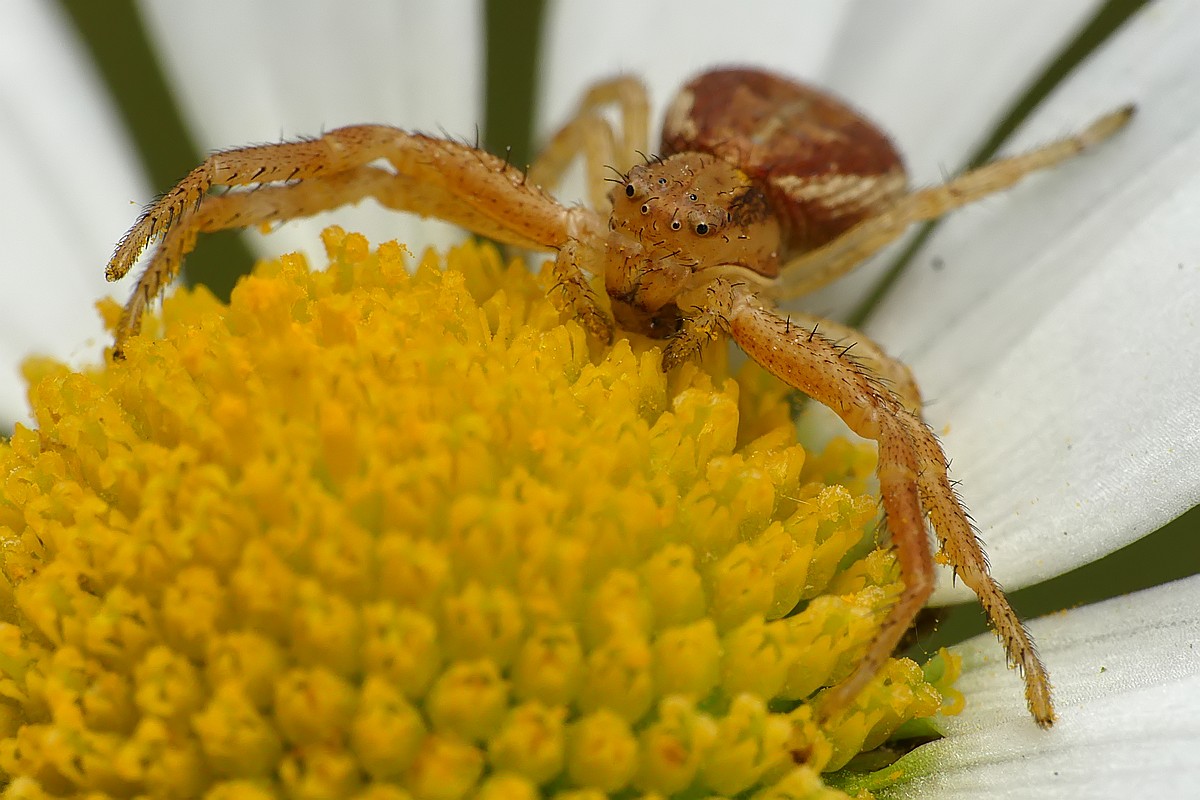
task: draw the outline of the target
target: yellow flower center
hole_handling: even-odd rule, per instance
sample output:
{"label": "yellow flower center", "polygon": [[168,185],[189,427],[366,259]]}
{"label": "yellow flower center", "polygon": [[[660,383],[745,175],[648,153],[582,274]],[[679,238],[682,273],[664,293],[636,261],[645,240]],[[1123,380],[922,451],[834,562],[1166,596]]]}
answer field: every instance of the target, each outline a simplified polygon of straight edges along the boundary
{"label": "yellow flower center", "polygon": [[260,266],[224,307],[203,291],[179,293],[164,306],[164,335],[131,341],[124,362],[79,374],[45,361],[27,365],[37,425],[0,444],[0,767],[9,785],[2,797],[409,798],[416,800],[659,795],[789,797],[828,796],[820,777],[883,742],[905,723],[953,702],[954,661],[937,658],[925,669],[894,659],[852,707],[818,727],[810,701],[850,671],[900,587],[892,555],[874,545],[876,501],[865,491],[874,455],[840,441],[811,458],[795,442],[785,388],[751,365],[731,378],[719,353],[664,376],[654,342],[622,340],[603,350],[555,312],[535,278],[488,247],[466,246],[409,272],[399,245],[370,250],[363,238],[327,230],[330,269],[312,273],[296,255]]}

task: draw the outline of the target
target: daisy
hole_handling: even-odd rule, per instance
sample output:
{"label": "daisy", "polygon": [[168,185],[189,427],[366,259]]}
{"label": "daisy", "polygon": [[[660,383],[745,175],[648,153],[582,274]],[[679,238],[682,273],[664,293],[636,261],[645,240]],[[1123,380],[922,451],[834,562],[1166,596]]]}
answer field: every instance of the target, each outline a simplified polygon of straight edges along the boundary
{"label": "daisy", "polygon": [[[967,504],[980,522],[996,576],[1009,588],[1037,583],[1105,555],[1154,530],[1200,501],[1200,412],[1191,365],[1198,361],[1194,306],[1200,292],[1194,212],[1200,201],[1200,93],[1196,84],[1200,15],[1184,2],[1161,2],[1139,13],[1065,82],[1003,149],[1016,151],[1060,134],[1129,99],[1140,106],[1135,125],[1099,151],[954,217],[928,242],[870,319],[865,329],[913,367],[927,397],[937,398],[927,414],[954,460]],[[619,69],[643,75],[660,105],[684,77],[711,63],[752,61],[827,86],[870,112],[900,143],[916,183],[930,183],[956,168],[1009,104],[1095,10],[1095,3],[1015,4],[982,10],[948,2],[893,8],[864,3],[811,5],[797,21],[792,5],[767,6],[729,20],[729,4],[692,3],[593,7],[553,5],[547,25],[541,113],[543,131],[565,116],[582,85]],[[906,778],[880,792],[908,796],[974,789],[996,796],[1117,795],[1139,790],[1170,796],[1200,782],[1193,754],[1200,737],[1200,657],[1197,652],[1200,580],[1193,578],[1032,624],[1054,679],[1061,721],[1049,735],[1035,730],[990,635],[964,645],[966,712],[943,721],[947,736],[901,760]],[[206,147],[294,136],[354,121],[383,120],[420,128],[470,132],[479,115],[478,36],[466,7],[418,12],[381,24],[363,11],[300,15],[294,3],[231,27],[215,8],[178,10],[146,5],[146,17]],[[4,216],[14,264],[39,266],[9,270],[0,344],[6,366],[4,410],[10,420],[21,414],[15,364],[30,351],[72,356],[87,336],[102,337],[81,312],[102,290],[99,267],[134,212],[110,199],[149,197],[76,50],[65,43],[61,22],[29,2],[6,9],[22,48],[0,48],[12,62],[3,79],[13,110],[3,151],[11,186]],[[855,307],[882,267],[882,259],[812,300],[809,307],[837,317]],[[389,216],[378,239],[419,241]],[[935,599],[942,604],[970,599],[947,582]],[[281,242],[290,224],[266,242],[285,251],[305,243]]]}

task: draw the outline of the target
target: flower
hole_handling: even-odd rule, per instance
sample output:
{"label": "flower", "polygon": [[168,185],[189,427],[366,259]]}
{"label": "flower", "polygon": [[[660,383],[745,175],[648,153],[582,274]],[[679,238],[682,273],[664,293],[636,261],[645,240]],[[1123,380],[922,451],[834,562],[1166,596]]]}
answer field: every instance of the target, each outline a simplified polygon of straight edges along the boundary
{"label": "flower", "polygon": [[892,552],[872,547],[877,502],[864,490],[874,462],[870,449],[842,446],[811,460],[795,442],[785,387],[751,366],[734,382],[719,365],[664,375],[658,346],[624,339],[593,354],[581,325],[564,324],[524,264],[501,265],[495,249],[468,245],[451,253],[444,271],[432,251],[410,276],[403,248],[391,242],[372,254],[363,236],[329,228],[329,269],[313,273],[298,255],[266,263],[236,288],[227,310],[204,291],[171,298],[163,339],[138,338],[120,365],[78,374],[50,361],[29,363],[36,430],[20,426],[0,452],[0,539],[8,609],[0,619],[0,686],[10,721],[0,736],[0,770],[25,792],[199,797],[245,785],[289,795],[348,798],[390,787],[418,799],[463,797],[505,780],[526,794],[562,790],[737,793],[821,786],[817,777],[888,738],[903,724],[961,702],[950,686],[958,663],[945,656],[926,668],[894,659],[853,705],[817,726],[806,697],[848,674],[901,588]]}
{"label": "flower", "polygon": [[[1066,83],[1018,135],[1012,147],[1058,135],[1122,101],[1139,102],[1139,121],[1108,148],[952,219],[926,247],[918,265],[946,264],[944,271],[909,270],[867,329],[913,365],[928,395],[940,401],[928,409],[950,453],[1001,580],[1012,586],[1035,582],[1117,549],[1197,503],[1197,407],[1190,364],[1198,354],[1191,309],[1198,294],[1193,213],[1196,206],[1197,19],[1185,2],[1159,2],[1139,14]],[[805,9],[802,21],[783,5],[730,19],[718,3],[631,9],[610,3],[587,11],[586,35],[568,4],[555,7],[550,23],[545,112],[559,121],[582,82],[621,65],[647,76],[660,103],[683,74],[712,61],[753,58],[828,85],[871,111],[900,140],[918,181],[937,181],[940,166],[957,162],[976,137],[1091,11],[1086,5],[1028,3],[983,11],[950,2],[883,10],[866,4]],[[1197,780],[1174,755],[1195,747],[1196,733],[1182,722],[1196,698],[1193,628],[1168,613],[1143,641],[1136,635],[1174,599],[1196,606],[1195,579],[1117,605],[1068,614],[1061,623],[1089,645],[1058,647],[1052,635],[1039,637],[1057,686],[1064,722],[1082,720],[1082,734],[1046,748],[1019,716],[997,725],[1001,709],[1021,708],[1016,695],[994,706],[970,705],[960,721],[993,731],[948,738],[936,747],[943,764],[955,753],[1010,753],[1016,741],[1044,756],[1020,761],[1027,773],[1002,758],[990,774],[981,764],[955,774],[1016,795],[1054,787],[1054,769],[1067,777],[1063,790],[1172,789],[1172,780]],[[54,318],[46,309],[86,307],[64,295],[82,282],[46,273],[57,262],[92,276],[129,220],[122,215],[96,241],[96,256],[46,258],[44,248],[83,240],[61,235],[66,198],[87,198],[86,184],[105,186],[106,197],[89,204],[88,222],[111,205],[111,189],[93,167],[113,159],[90,159],[68,172],[72,192],[59,192],[53,225],[28,224],[37,247],[15,263],[40,265],[10,279],[40,279],[7,292],[35,309],[38,334],[0,334],[9,365],[81,315]],[[81,152],[75,130],[101,131],[94,121],[40,125],[30,116],[31,131],[0,151],[11,158],[30,143],[48,143],[44,163]],[[191,53],[212,63],[193,19],[167,49],[182,61]],[[23,201],[47,190],[46,172],[6,168]],[[1155,701],[1164,692],[1174,706],[1156,717],[1130,717],[1124,704]],[[273,119],[268,130],[219,136],[210,145],[276,137],[284,121]],[[230,29],[220,29],[227,57],[258,55],[261,30],[250,47],[229,47]],[[3,74],[6,81],[51,70],[24,68],[45,55],[36,52]],[[1128,760],[1113,759],[1100,734],[1119,730]],[[305,47],[306,59],[267,58],[292,68],[332,49],[324,42]],[[88,91],[55,89],[17,107],[42,109],[42,96],[89,97]],[[316,97],[312,75],[300,75],[307,107],[329,105]],[[816,299],[814,308],[836,311],[846,303],[832,293]],[[969,663],[965,680],[980,676],[975,692],[988,692],[987,673]],[[354,118],[413,122],[403,114],[359,114]],[[351,21],[345,27],[366,37],[381,28]],[[1094,666],[1112,653],[1121,658],[1122,670]],[[130,188],[123,195],[141,200],[150,193]],[[286,132],[310,133],[330,120]],[[186,35],[202,43],[199,51],[186,48]],[[211,5],[192,13],[219,18]],[[227,86],[219,105],[235,103]],[[195,116],[215,120],[212,108]],[[346,82],[329,80],[344,95]]]}

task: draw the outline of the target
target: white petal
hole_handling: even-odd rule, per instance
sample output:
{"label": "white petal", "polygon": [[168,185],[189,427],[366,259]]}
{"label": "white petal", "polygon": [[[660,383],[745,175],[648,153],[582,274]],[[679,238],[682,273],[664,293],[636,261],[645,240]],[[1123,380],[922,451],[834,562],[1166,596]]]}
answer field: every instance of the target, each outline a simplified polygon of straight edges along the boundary
{"label": "white petal", "polygon": [[[650,4],[629,0],[601,4],[552,2],[546,28],[538,129],[544,136],[566,120],[587,83],[621,71],[641,76],[649,86],[657,121],[671,95],[690,74],[721,63],[750,63],[799,77],[836,91],[877,120],[895,138],[918,183],[935,182],[958,167],[1027,86],[1101,4],[1097,0],[1045,3],[1030,0],[984,5],[945,0],[892,4],[868,0],[853,2],[746,2],[733,6],[721,0],[675,0]],[[849,310],[875,281],[887,258],[881,258],[812,298],[811,309],[836,317]],[[582,197],[576,187],[568,196]]]}
{"label": "white petal", "polygon": [[[1200,303],[1200,226],[1200,8],[1185,1],[1151,5],[1055,96],[1018,139],[1015,148],[1046,140],[1132,98],[1140,107],[1132,126],[1096,152],[993,201],[955,215],[934,239],[870,324],[869,331],[912,365],[932,404],[928,411],[935,427],[950,426],[943,438],[1000,580],[1015,588],[1067,570],[1121,548],[1200,502],[1200,403],[1198,307]],[[942,602],[967,595],[944,587],[937,595]],[[929,269],[934,257],[946,265],[939,273]]]}
{"label": "white petal", "polygon": [[102,270],[117,239],[136,215],[138,202],[149,195],[135,155],[128,149],[116,115],[73,31],[55,5],[33,0],[14,0],[0,4],[0,171],[4,178],[0,201],[0,233],[5,249],[4,283],[0,298],[0,429],[28,415],[18,363],[35,352],[78,362],[94,360],[106,338],[92,303],[108,294],[124,295],[125,287],[106,285]]}
{"label": "white petal", "polygon": [[1050,731],[1039,731],[1025,712],[1019,679],[1005,667],[1003,654],[989,633],[956,648],[963,655],[965,671],[957,686],[968,698],[963,714],[943,720],[948,737],[918,749],[895,765],[913,777],[882,796],[911,798],[978,797],[999,798],[1192,797],[1200,783],[1200,620],[1200,575],[1149,590],[1035,621],[1032,626],[1053,677],[1059,719]]}
{"label": "white petal", "polygon": [[[482,18],[477,0],[445,0],[435,3],[398,3],[384,2],[329,3],[318,0],[265,0],[251,4],[235,0],[213,0],[203,3],[162,3],[143,0],[139,5],[179,97],[187,121],[202,148],[211,150],[313,135],[347,124],[382,123],[473,139],[482,119]],[[429,244],[444,245],[462,238],[460,230],[379,209],[372,201],[357,208],[288,223],[266,237],[249,233],[260,253],[271,254],[299,250],[323,259],[318,233],[332,223],[365,233],[374,243],[397,238],[417,248]]]}

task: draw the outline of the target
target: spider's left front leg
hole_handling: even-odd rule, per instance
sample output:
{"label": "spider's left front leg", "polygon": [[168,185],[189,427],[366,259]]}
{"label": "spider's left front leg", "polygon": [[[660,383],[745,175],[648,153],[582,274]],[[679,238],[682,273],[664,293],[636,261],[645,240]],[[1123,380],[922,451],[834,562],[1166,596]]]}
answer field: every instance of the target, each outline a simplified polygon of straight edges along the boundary
{"label": "spider's left front leg", "polygon": [[868,358],[862,361],[851,353],[848,328],[839,329],[837,342],[822,332],[826,324],[801,325],[777,315],[750,288],[723,278],[710,283],[702,300],[664,352],[664,369],[695,356],[703,342],[722,332],[731,336],[747,354],[775,376],[833,410],[858,435],[877,442],[879,451],[877,472],[888,531],[898,559],[904,588],[854,672],[826,694],[821,711],[826,718],[846,707],[877,674],[933,591],[933,558],[925,521],[928,516],[945,554],[963,581],[976,593],[1012,662],[1023,671],[1028,707],[1038,724],[1047,728],[1054,720],[1049,681],[1030,637],[987,568],[986,558],[969,518],[957,498],[947,474],[947,460],[936,437],[908,402],[890,389],[871,366],[885,365],[884,374],[902,372],[877,346],[859,335]]}

